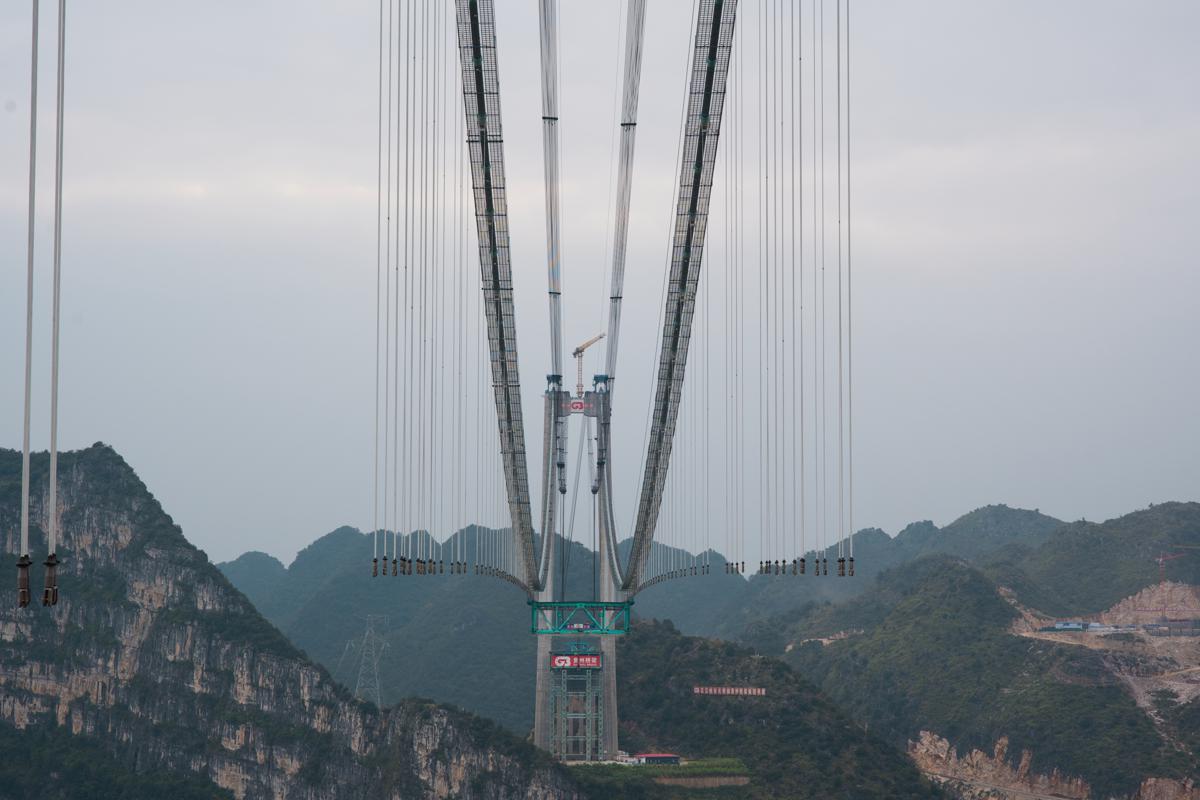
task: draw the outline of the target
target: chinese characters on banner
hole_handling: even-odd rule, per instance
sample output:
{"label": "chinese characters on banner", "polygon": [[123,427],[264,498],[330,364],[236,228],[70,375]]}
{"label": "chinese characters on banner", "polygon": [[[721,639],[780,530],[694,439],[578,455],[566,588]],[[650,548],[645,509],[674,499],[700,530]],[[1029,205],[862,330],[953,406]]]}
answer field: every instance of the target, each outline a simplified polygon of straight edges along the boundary
{"label": "chinese characters on banner", "polygon": [[741,687],[719,686],[693,686],[693,693],[697,695],[741,696],[765,696],[766,692],[765,688],[761,687]]}
{"label": "chinese characters on banner", "polygon": [[557,669],[563,668],[586,669],[601,669],[601,656],[598,654],[573,654],[571,655],[552,655],[551,660],[551,667]]}

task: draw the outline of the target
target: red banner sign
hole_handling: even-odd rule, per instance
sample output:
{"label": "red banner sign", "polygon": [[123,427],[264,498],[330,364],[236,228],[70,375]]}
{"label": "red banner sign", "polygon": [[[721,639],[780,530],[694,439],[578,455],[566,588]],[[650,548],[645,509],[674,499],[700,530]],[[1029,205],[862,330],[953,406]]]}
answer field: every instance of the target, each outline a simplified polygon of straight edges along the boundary
{"label": "red banner sign", "polygon": [[560,669],[566,668],[579,669],[601,669],[601,655],[597,654],[573,654],[571,655],[552,655],[551,660],[551,668]]}
{"label": "red banner sign", "polygon": [[697,695],[740,696],[766,696],[766,688],[758,687],[703,686],[693,686],[693,693]]}

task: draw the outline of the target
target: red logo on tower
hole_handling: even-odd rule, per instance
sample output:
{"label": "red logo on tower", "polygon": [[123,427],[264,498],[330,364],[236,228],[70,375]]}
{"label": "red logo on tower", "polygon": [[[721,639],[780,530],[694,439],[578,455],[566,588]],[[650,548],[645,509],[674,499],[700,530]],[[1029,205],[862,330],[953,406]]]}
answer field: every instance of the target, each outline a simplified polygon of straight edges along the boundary
{"label": "red logo on tower", "polygon": [[601,669],[601,656],[598,654],[572,654],[570,655],[552,655],[551,663],[551,667],[555,669]]}

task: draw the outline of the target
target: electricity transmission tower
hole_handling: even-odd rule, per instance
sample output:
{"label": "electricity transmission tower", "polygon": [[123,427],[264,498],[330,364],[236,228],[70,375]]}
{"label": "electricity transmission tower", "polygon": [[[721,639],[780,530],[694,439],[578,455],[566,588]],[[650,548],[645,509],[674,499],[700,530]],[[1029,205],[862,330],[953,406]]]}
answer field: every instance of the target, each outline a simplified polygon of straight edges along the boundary
{"label": "electricity transmission tower", "polygon": [[378,707],[382,707],[379,673],[379,662],[388,644],[375,627],[386,628],[389,618],[385,615],[367,615],[366,620],[366,629],[360,647],[360,664],[354,694],[357,698],[372,702]]}

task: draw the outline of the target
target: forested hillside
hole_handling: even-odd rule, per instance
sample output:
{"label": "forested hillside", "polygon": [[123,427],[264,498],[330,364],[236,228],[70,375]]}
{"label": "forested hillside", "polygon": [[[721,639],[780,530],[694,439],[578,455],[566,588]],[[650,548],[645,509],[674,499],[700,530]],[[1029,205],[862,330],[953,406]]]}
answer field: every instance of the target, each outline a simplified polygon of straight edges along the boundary
{"label": "forested hillside", "polygon": [[[1177,750],[1158,733],[1153,722],[1105,665],[1102,655],[1082,647],[1050,643],[1012,635],[1008,629],[1018,613],[986,575],[960,560],[933,556],[881,576],[879,592],[794,622],[786,659],[856,717],[898,745],[917,738],[921,730],[929,730],[960,747],[989,751],[1000,737],[1009,737],[1013,754],[1031,750],[1033,771],[1083,777],[1100,797],[1131,796],[1146,777],[1182,778],[1196,773],[1200,765],[1194,755]],[[863,632],[828,644],[803,639],[840,630]]]}
{"label": "forested hillside", "polygon": [[1200,502],[1158,504],[1102,523],[1078,522],[1065,526],[1038,547],[1025,547],[999,553],[983,562],[992,578],[1014,589],[1026,604],[1053,615],[1076,615],[1097,613],[1159,580],[1159,556],[1177,556],[1163,562],[1165,579],[1200,586]]}
{"label": "forested hillside", "polygon": [[[737,645],[681,635],[668,623],[641,623],[621,643],[619,650],[618,688],[622,706],[622,747],[677,752],[692,757],[737,757],[749,768],[753,778],[743,797],[837,798],[935,798],[943,795],[926,782],[900,750],[862,729],[835,703],[777,658],[765,658]],[[697,686],[751,686],[765,689],[764,697],[723,697],[692,694]]]}

